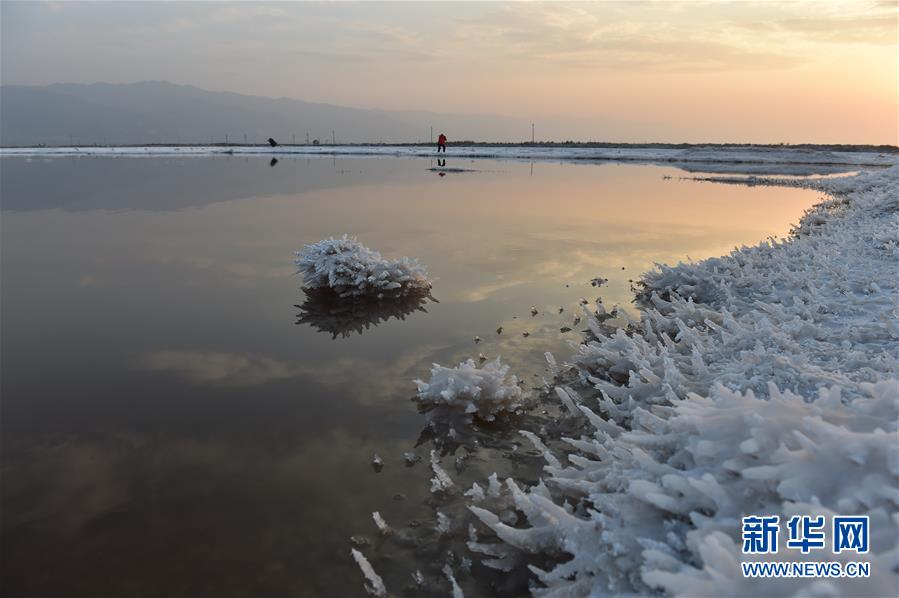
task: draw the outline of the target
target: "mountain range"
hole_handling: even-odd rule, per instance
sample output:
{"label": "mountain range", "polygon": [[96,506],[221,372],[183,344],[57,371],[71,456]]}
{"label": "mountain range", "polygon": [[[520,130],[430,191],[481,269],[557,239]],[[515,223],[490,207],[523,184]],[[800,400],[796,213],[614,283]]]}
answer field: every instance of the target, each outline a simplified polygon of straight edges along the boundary
{"label": "mountain range", "polygon": [[284,98],[274,98],[205,90],[197,87],[157,81],[123,84],[96,83],[90,84],[61,83],[42,86],[0,85],[0,146],[40,145],[145,144],[176,143],[197,144],[232,142],[263,143],[271,136],[282,143],[305,143],[307,132],[311,141],[346,143],[378,142],[391,143],[427,142],[443,131],[453,140],[523,141],[530,136],[530,123],[521,119],[481,114],[444,114],[422,111],[363,109]]}

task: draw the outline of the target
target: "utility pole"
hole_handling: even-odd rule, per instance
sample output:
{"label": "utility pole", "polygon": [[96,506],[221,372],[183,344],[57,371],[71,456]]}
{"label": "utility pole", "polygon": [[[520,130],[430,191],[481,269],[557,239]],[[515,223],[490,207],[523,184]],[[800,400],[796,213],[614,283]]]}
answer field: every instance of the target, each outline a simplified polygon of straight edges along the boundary
{"label": "utility pole", "polygon": [[247,145],[247,136],[245,132],[243,136],[244,138],[244,145]]}
{"label": "utility pole", "polygon": [[433,126],[431,126],[430,129],[430,143],[433,144]]}
{"label": "utility pole", "polygon": [[295,137],[296,137],[294,133],[292,136],[292,144],[295,145],[296,145]]}
{"label": "utility pole", "polygon": [[535,141],[534,128],[534,123],[532,123],[532,145]]}
{"label": "utility pole", "polygon": [[332,130],[332,145],[335,145],[336,143],[335,133],[333,129]]}
{"label": "utility pole", "polygon": [[306,134],[306,143],[308,146],[309,142],[309,133],[307,129]]}
{"label": "utility pole", "polygon": [[229,141],[229,136],[226,132],[225,137],[225,144],[228,145]]}

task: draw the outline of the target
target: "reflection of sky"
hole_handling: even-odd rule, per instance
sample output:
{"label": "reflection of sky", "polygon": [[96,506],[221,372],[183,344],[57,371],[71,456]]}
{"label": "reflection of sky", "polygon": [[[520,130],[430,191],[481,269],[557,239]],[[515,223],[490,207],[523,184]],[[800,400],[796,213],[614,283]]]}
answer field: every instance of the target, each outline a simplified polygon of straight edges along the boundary
{"label": "reflection of sky", "polygon": [[[410,496],[426,486],[422,467],[414,484],[395,466],[373,475],[368,463],[374,451],[394,463],[413,445],[423,422],[408,400],[433,361],[448,364],[479,354],[501,355],[530,386],[545,374],[543,352],[550,349],[563,361],[577,335],[558,331],[572,323],[579,297],[603,297],[607,305],[630,302],[629,280],[656,262],[705,257],[785,231],[817,197],[805,190],[714,185],[661,179],[676,170],[661,167],[540,165],[493,163],[480,172],[437,177],[424,161],[344,160],[342,168],[366,173],[342,187],[330,160],[282,161],[274,171],[287,173],[271,188],[271,170],[243,160],[202,162],[206,180],[181,191],[165,179],[166,167],[140,183],[140,203],[124,199],[125,209],[21,209],[59,181],[48,197],[67,197],[66,206],[114,196],[103,179],[77,173],[66,159],[46,164],[20,179],[2,219],[2,431],[4,479],[2,537],[5,551],[16,548],[10,585],[35,593],[65,586],[79,567],[111,567],[117,554],[153,561],[153,573],[134,563],[92,590],[124,591],[126,578],[146,585],[186,564],[202,575],[172,574],[172,585],[156,589],[221,594],[221,587],[191,585],[196,579],[216,577],[207,567],[233,562],[233,593],[288,592],[305,572],[312,587],[321,587],[348,570],[346,537],[369,530],[368,513],[379,507],[396,519],[415,506],[388,500],[400,485]],[[341,340],[294,323],[301,294],[292,266],[292,252],[323,237],[347,232],[388,256],[419,257],[436,280],[428,313],[417,312]],[[150,161],[95,160],[123,176]],[[39,588],[30,568],[41,562],[57,569]],[[587,282],[600,274],[610,282],[598,291]],[[38,542],[55,546],[40,560],[35,557]],[[347,588],[358,589],[357,573],[347,573]],[[311,536],[322,549],[303,552]],[[241,190],[220,186],[240,178]],[[146,543],[136,547],[132,539],[150,534]],[[308,185],[306,177],[329,183]]]}

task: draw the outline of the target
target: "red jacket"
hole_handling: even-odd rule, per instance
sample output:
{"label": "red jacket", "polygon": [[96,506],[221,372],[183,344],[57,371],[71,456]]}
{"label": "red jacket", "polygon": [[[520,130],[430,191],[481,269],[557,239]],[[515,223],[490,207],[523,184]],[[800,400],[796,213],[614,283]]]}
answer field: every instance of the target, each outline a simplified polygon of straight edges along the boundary
{"label": "red jacket", "polygon": [[440,134],[438,140],[438,144],[446,144],[447,140],[446,136],[444,134]]}

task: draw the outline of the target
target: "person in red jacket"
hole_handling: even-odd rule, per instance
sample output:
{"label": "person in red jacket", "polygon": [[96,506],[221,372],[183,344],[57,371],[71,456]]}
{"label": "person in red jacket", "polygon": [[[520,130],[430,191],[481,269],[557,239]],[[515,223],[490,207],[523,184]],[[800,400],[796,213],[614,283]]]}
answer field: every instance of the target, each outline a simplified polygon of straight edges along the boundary
{"label": "person in red jacket", "polygon": [[442,150],[445,154],[446,148],[447,137],[442,133],[438,136],[437,149],[438,154]]}

